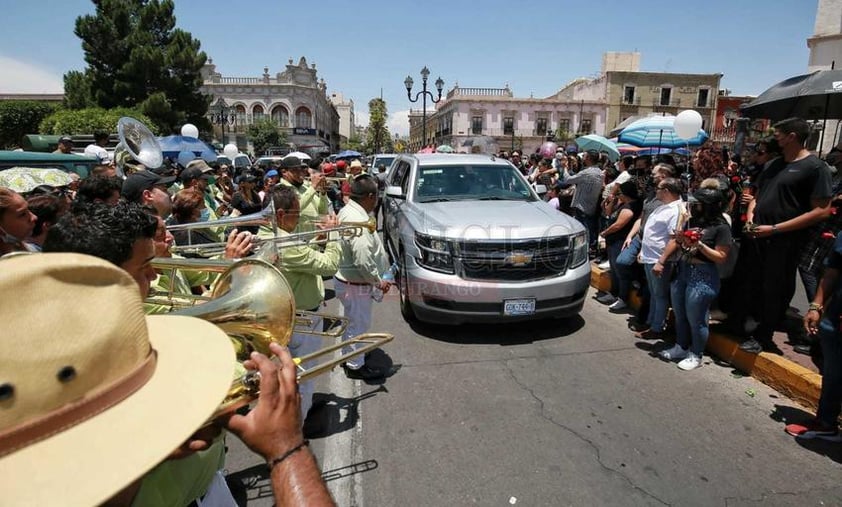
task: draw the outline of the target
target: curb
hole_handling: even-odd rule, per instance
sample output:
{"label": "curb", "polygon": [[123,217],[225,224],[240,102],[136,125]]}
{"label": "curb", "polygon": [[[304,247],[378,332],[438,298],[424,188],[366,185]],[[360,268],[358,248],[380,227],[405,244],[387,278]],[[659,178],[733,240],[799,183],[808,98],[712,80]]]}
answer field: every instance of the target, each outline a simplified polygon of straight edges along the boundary
{"label": "curb", "polygon": [[[739,349],[739,342],[731,337],[722,333],[710,332],[706,349],[708,353],[715,356],[804,406],[816,411],[821,389],[821,375],[778,355],[763,352],[757,355],[747,353]],[[603,292],[611,288],[610,271],[601,269],[591,262],[591,286]],[[634,291],[629,302],[633,308],[638,308],[641,300]]]}

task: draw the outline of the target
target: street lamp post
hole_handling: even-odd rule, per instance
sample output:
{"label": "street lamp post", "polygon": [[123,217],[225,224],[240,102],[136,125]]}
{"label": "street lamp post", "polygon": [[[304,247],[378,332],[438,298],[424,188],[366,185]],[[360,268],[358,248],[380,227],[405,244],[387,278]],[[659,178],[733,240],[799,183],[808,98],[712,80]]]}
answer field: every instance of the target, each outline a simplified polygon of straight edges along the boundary
{"label": "street lamp post", "polygon": [[220,97],[212,108],[208,117],[212,124],[220,125],[221,129],[221,144],[225,146],[225,126],[229,123],[233,124],[236,120],[236,117],[225,101],[224,98]]}
{"label": "street lamp post", "polygon": [[436,98],[431,91],[427,91],[427,84],[430,73],[429,69],[425,66],[421,71],[422,81],[422,91],[416,93],[415,98],[412,97],[412,93],[413,79],[408,75],[404,82],[407,92],[407,96],[411,103],[417,103],[420,95],[422,101],[422,144],[426,147],[426,104],[428,95],[433,104],[440,102],[444,83],[440,76],[435,82],[435,84],[438,94]]}

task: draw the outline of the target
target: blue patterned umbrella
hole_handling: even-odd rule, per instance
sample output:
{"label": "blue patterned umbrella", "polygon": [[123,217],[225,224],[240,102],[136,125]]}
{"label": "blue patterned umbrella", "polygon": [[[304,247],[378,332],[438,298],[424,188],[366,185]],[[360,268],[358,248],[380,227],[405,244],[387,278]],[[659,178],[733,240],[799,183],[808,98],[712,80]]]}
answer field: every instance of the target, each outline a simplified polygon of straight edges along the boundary
{"label": "blue patterned umbrella", "polygon": [[689,146],[698,146],[704,143],[709,137],[701,128],[696,136],[690,139],[683,139],[676,134],[674,127],[675,116],[653,116],[638,120],[621,131],[618,137],[618,141],[640,147],[678,148]]}

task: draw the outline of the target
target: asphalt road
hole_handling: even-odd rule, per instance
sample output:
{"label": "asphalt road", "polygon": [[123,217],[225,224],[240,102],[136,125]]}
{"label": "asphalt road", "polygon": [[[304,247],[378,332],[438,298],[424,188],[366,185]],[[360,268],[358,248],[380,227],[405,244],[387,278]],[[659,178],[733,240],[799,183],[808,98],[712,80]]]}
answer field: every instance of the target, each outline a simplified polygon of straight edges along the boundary
{"label": "asphalt road", "polygon": [[[397,336],[374,361],[392,363],[396,373],[379,385],[346,379],[340,369],[320,378],[316,404],[306,426],[329,487],[340,506],[569,505],[842,505],[842,486],[839,482],[842,445],[822,442],[798,443],[783,432],[784,423],[808,416],[802,408],[762,384],[706,357],[703,367],[689,373],[649,355],[658,344],[635,339],[626,327],[626,316],[610,314],[605,307],[589,299],[580,318],[509,325],[448,327],[408,326],[400,316],[396,295],[376,306],[372,331],[391,332]],[[272,505],[271,493],[258,460],[231,437],[227,466],[230,473],[247,486],[248,505]]]}

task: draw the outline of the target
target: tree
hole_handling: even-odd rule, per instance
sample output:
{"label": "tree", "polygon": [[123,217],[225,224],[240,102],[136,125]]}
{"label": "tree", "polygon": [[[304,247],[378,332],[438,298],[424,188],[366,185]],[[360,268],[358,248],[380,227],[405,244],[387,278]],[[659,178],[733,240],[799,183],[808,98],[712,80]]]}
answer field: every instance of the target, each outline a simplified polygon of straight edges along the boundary
{"label": "tree", "polygon": [[106,109],[117,107],[136,107],[143,111],[163,133],[175,132],[180,125],[189,122],[206,129],[210,128],[206,115],[211,98],[199,92],[202,82],[201,70],[207,59],[206,54],[200,50],[200,43],[187,32],[175,27],[174,4],[172,0],[92,0],[96,7],[95,14],[77,17],[74,33],[80,38],[88,67],[84,72],[72,71],[65,75],[69,107],[85,107],[93,104]]}
{"label": "tree", "polygon": [[10,148],[20,146],[23,136],[40,132],[39,125],[43,119],[51,114],[59,107],[59,103],[50,103],[31,101],[0,101],[0,148]]}
{"label": "tree", "polygon": [[380,98],[375,98],[369,101],[369,118],[368,135],[366,144],[372,153],[380,153],[382,148],[391,140],[388,128],[386,125],[387,115],[386,103]]}
{"label": "tree", "polygon": [[276,146],[280,146],[286,144],[286,134],[282,133],[275,122],[267,117],[248,126],[247,133],[254,147],[255,154],[259,155],[264,153],[269,147]]}
{"label": "tree", "polygon": [[351,150],[361,152],[365,149],[363,141],[360,137],[354,134],[345,142],[341,143],[340,148],[342,150]]}
{"label": "tree", "polygon": [[117,133],[117,123],[120,117],[126,116],[131,117],[145,124],[155,134],[159,134],[156,125],[138,109],[118,108],[107,110],[100,108],[88,108],[78,110],[62,109],[44,118],[41,122],[39,128],[39,133],[59,135],[90,134],[99,131]]}

